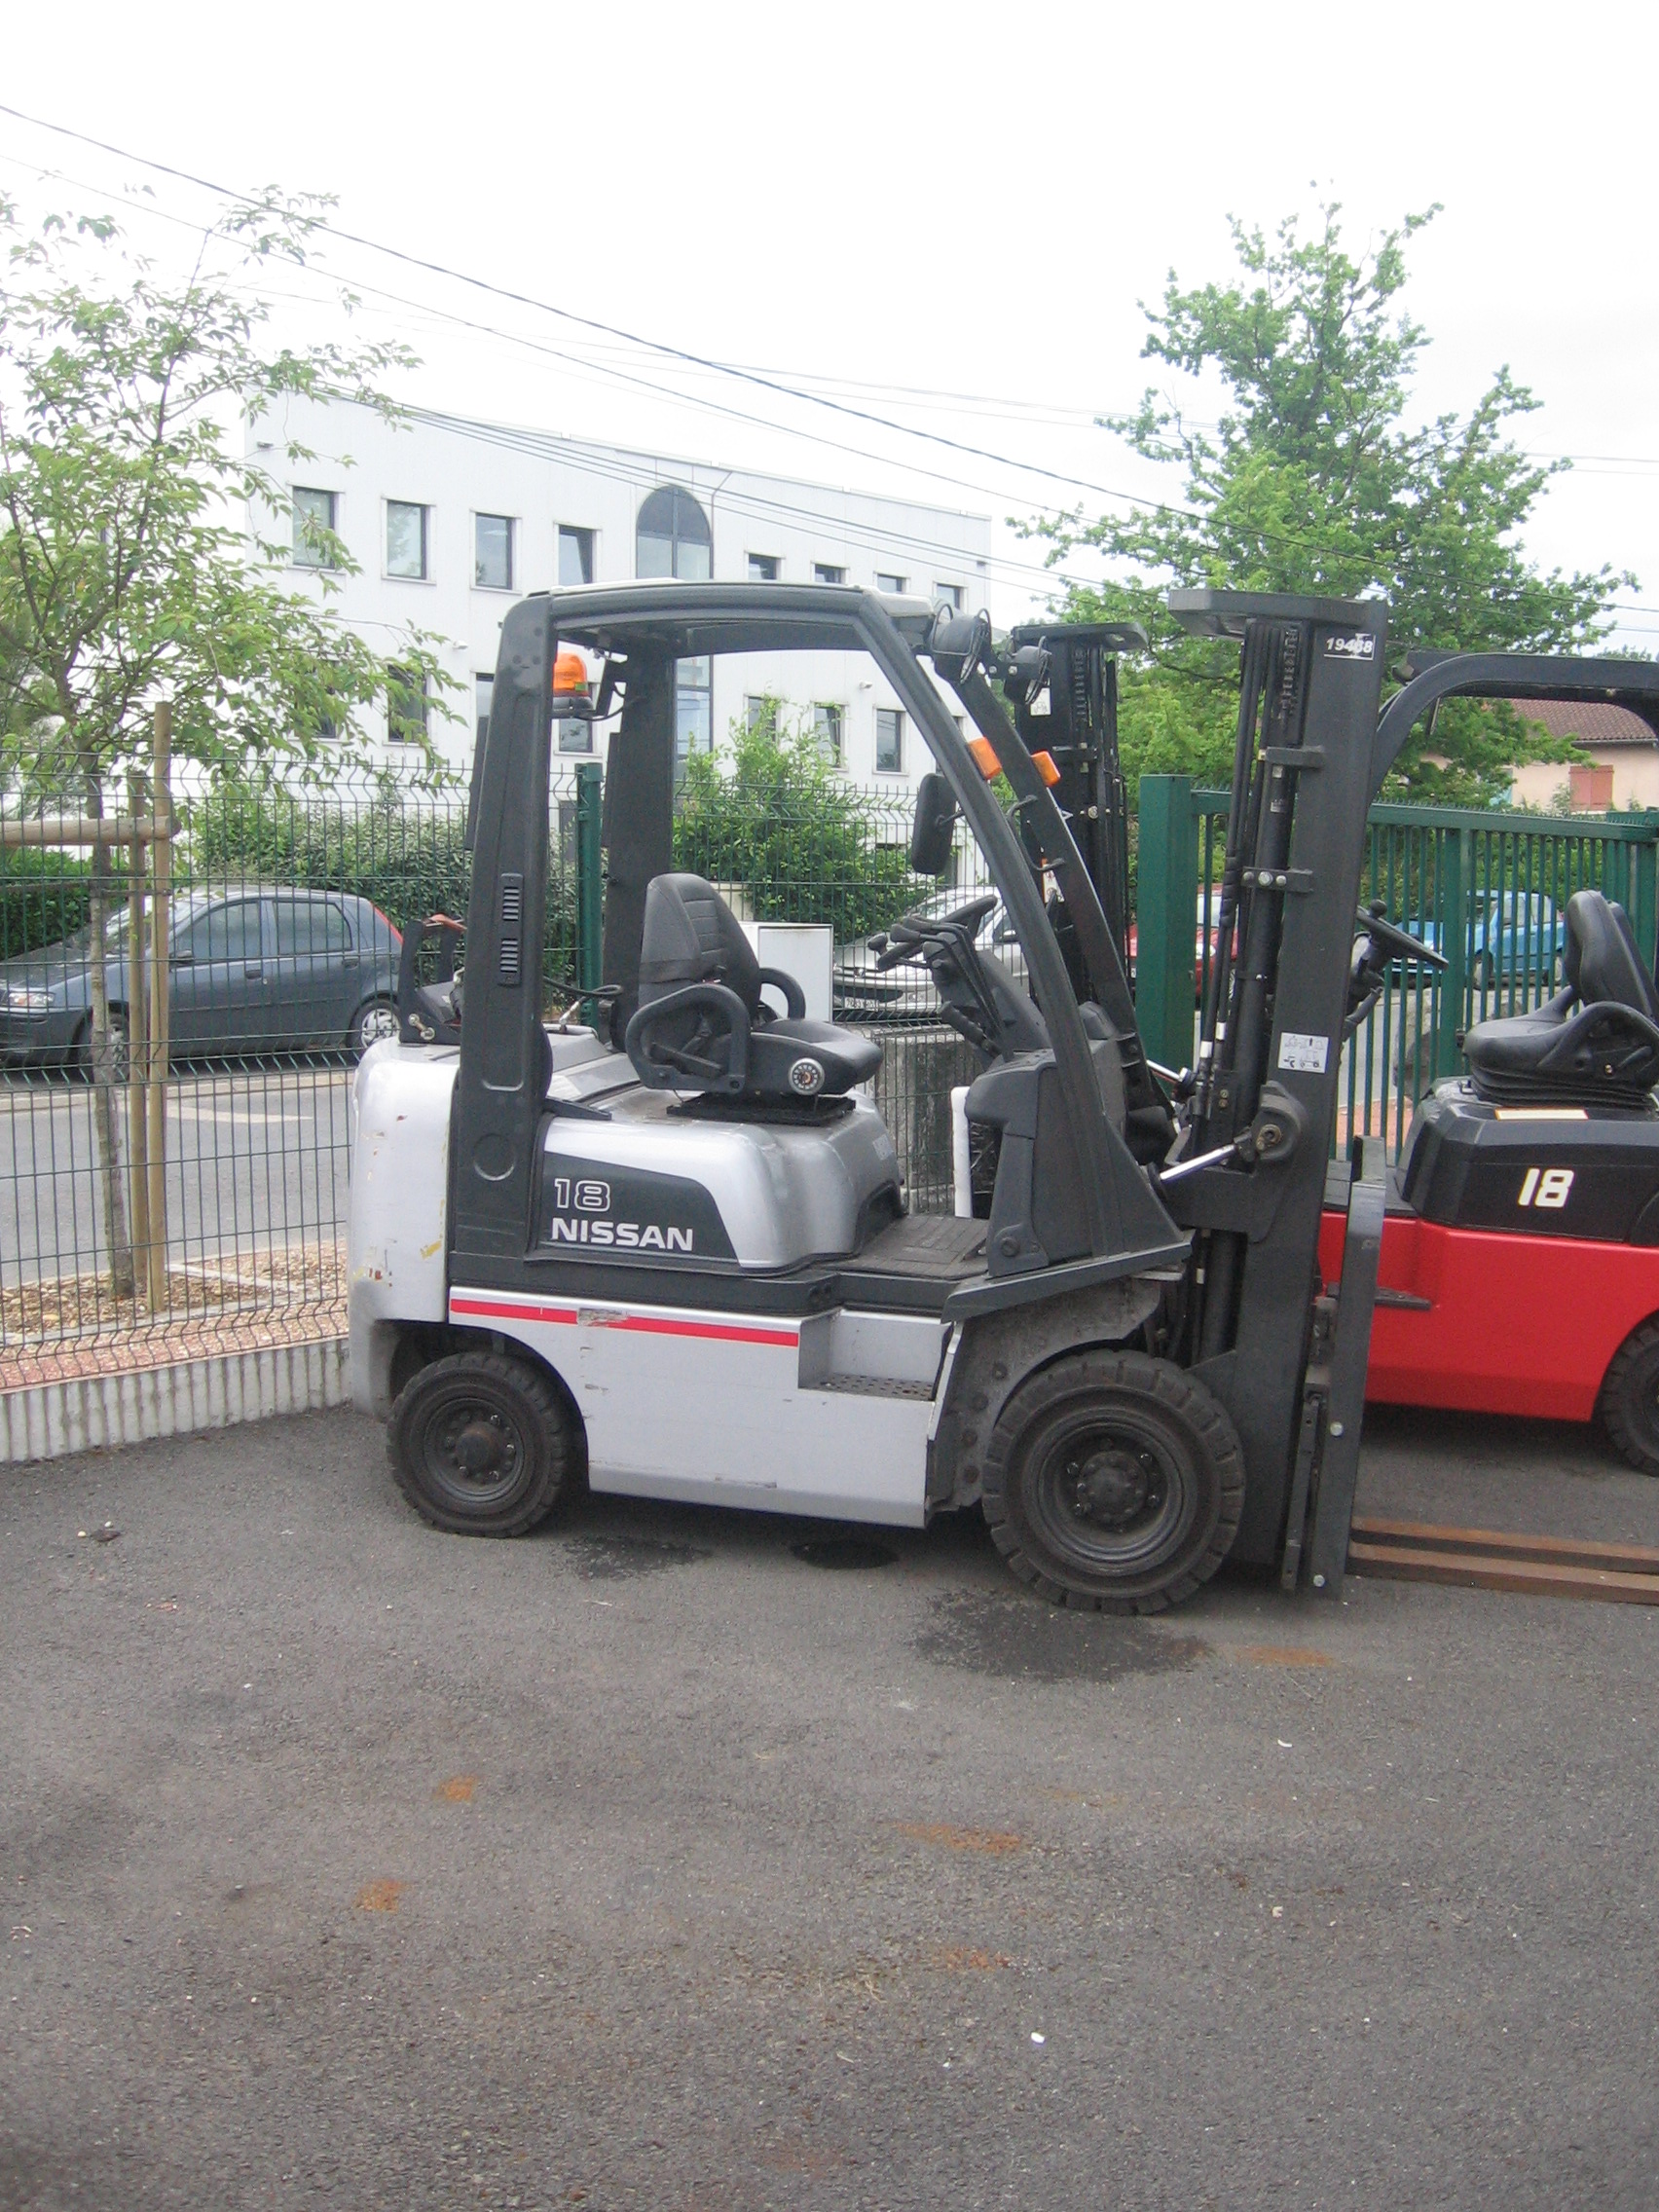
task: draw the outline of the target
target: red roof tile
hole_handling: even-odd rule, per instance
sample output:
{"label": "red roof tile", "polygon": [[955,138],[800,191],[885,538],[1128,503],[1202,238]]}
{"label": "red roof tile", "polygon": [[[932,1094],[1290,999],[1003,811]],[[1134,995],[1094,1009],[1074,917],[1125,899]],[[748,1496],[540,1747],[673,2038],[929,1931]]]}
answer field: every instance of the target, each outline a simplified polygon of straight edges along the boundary
{"label": "red roof tile", "polygon": [[1564,702],[1560,701],[1517,700],[1510,703],[1526,720],[1541,723],[1554,737],[1572,737],[1585,746],[1633,746],[1653,747],[1658,741],[1647,723],[1630,710],[1605,701]]}

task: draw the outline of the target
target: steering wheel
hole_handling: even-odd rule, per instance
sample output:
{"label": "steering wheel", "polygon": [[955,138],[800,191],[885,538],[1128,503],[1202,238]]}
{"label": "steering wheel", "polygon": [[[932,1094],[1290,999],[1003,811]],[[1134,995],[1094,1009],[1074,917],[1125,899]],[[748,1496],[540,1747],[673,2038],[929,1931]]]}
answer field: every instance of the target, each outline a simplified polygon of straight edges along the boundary
{"label": "steering wheel", "polygon": [[892,925],[887,945],[875,962],[876,973],[887,973],[916,956],[925,940],[958,928],[965,929],[970,937],[999,902],[994,893],[968,902],[946,916],[930,918],[913,915],[903,917]]}
{"label": "steering wheel", "polygon": [[1398,957],[1442,970],[1450,965],[1446,956],[1370,908],[1362,906],[1356,910],[1360,929],[1379,945]]}

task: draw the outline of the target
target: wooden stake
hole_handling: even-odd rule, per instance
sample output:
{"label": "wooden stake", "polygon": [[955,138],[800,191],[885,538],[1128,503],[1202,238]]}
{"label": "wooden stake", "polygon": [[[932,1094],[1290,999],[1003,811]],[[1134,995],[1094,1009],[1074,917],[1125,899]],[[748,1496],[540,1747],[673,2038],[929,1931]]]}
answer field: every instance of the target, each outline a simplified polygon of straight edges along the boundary
{"label": "wooden stake", "polygon": [[149,1306],[152,1314],[167,1310],[166,1155],[166,1112],[168,1068],[171,835],[170,760],[171,704],[164,700],[155,708],[151,806],[159,828],[166,826],[153,845],[152,979],[147,1061],[149,1218],[148,1263]]}
{"label": "wooden stake", "polygon": [[[148,1072],[148,1027],[146,1017],[145,856],[143,843],[135,838],[129,850],[129,891],[126,969],[128,1018],[128,1109],[131,1235],[138,1266],[148,1281],[149,1213],[146,1080]],[[129,803],[133,820],[139,815],[140,778],[134,773],[129,780]]]}

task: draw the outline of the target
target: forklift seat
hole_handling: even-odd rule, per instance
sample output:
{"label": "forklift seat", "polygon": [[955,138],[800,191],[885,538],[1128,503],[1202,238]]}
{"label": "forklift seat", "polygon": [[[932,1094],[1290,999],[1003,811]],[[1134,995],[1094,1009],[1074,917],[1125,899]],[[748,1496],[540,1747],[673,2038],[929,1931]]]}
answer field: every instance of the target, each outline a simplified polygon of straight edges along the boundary
{"label": "forklift seat", "polygon": [[1659,1082],[1659,992],[1643,965],[1626,911],[1598,891],[1585,888],[1568,901],[1564,967],[1567,988],[1529,1014],[1484,1021],[1468,1030],[1464,1048],[1474,1092],[1489,1103],[1640,1106]]}
{"label": "forklift seat", "polygon": [[[795,978],[761,966],[730,908],[707,881],[691,873],[656,875],[647,886],[643,929],[638,1010],[628,1023],[624,1046],[642,1083],[652,1088],[689,1089],[740,1105],[757,1103],[809,1108],[818,1099],[837,1099],[872,1078],[882,1061],[881,1046],[851,1028],[805,1018],[805,998]],[[766,984],[783,992],[788,1012],[780,1018],[761,997]]]}

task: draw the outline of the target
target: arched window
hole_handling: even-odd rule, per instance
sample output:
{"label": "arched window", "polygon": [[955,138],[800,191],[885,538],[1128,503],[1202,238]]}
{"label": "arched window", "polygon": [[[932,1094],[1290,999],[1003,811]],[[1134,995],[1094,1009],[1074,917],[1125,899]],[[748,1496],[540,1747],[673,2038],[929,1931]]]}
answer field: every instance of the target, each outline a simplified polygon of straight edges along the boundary
{"label": "arched window", "polygon": [[707,516],[693,495],[680,486],[661,486],[648,495],[640,508],[637,526],[637,573],[640,578],[672,577],[683,580],[707,580],[712,572],[712,535]]}
{"label": "arched window", "polygon": [[[637,525],[637,573],[640,578],[670,577],[682,580],[708,580],[712,573],[712,534],[706,513],[690,492],[670,484],[653,490],[641,504]],[[709,658],[680,660],[676,670],[677,762],[682,768],[688,754],[713,750],[712,669]]]}

